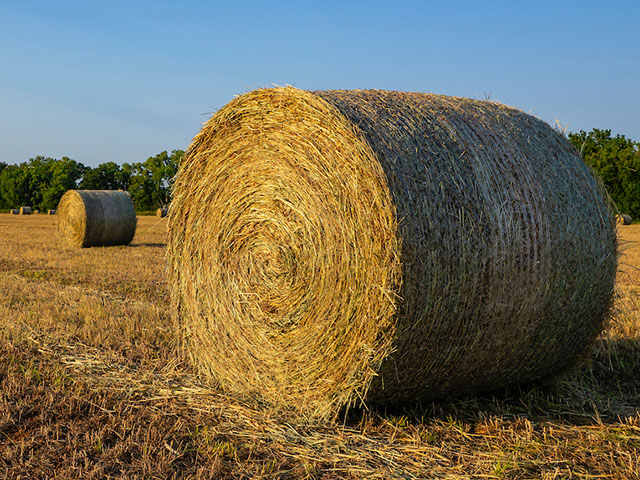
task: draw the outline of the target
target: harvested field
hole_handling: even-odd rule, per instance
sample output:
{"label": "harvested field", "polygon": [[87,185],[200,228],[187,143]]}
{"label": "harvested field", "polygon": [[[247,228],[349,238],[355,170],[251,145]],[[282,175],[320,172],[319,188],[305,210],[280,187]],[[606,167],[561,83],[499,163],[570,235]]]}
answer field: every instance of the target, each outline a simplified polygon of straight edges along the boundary
{"label": "harvested field", "polygon": [[353,411],[336,423],[291,422],[241,398],[228,396],[197,379],[174,340],[165,276],[166,220],[141,216],[131,245],[53,252],[49,246],[56,242],[55,216],[14,217],[4,213],[0,217],[0,284],[3,288],[0,304],[0,471],[7,478],[339,478],[639,478],[640,465],[640,224],[619,229],[622,246],[615,316],[585,365],[551,384],[529,386],[476,397],[417,405],[391,411]]}

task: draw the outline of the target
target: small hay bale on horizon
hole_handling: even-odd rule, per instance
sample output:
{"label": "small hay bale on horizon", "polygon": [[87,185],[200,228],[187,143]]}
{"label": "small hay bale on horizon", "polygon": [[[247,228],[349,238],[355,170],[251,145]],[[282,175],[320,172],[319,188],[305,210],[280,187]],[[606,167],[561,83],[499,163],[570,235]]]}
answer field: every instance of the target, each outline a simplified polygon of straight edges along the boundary
{"label": "small hay bale on horizon", "polygon": [[20,206],[19,213],[21,215],[30,215],[32,214],[32,210],[31,207],[27,206],[22,206],[21,208]]}
{"label": "small hay bale on horizon", "polygon": [[50,209],[47,211],[47,215],[55,215],[56,213],[56,209]]}
{"label": "small hay bale on horizon", "polygon": [[633,224],[632,223],[632,218],[630,215],[624,214],[620,214],[616,215],[616,224],[619,225],[624,225],[624,226]]}
{"label": "small hay bale on horizon", "polygon": [[19,215],[19,209],[11,209],[9,213],[13,215]]}
{"label": "small hay bale on horizon", "polygon": [[168,226],[168,278],[176,322],[193,363],[202,375],[210,377],[226,390],[263,399],[274,406],[312,417],[334,418],[343,407],[356,404],[398,405],[487,391],[556,374],[577,360],[601,331],[610,308],[616,271],[616,235],[612,209],[597,181],[568,140],[544,122],[515,108],[491,102],[429,94],[368,90],[308,92],[288,87],[257,90],[237,97],[211,117],[189,146],[176,177]]}
{"label": "small hay bale on horizon", "polygon": [[69,190],[62,197],[56,210],[57,233],[63,244],[70,247],[83,247],[121,245],[128,245],[135,235],[137,220],[133,204],[128,194],[122,191],[96,190]]}
{"label": "small hay bale on horizon", "polygon": [[168,209],[165,207],[161,207],[156,210],[156,217],[162,218],[166,217],[168,213]]}

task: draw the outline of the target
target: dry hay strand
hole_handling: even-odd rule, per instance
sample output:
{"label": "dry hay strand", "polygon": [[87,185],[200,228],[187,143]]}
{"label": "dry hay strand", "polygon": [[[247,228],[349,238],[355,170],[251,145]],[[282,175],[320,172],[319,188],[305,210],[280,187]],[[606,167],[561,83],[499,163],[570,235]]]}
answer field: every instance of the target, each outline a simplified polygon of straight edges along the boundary
{"label": "dry hay strand", "polygon": [[11,209],[10,212],[10,214],[15,215],[19,215],[19,210],[17,209]]}
{"label": "dry hay strand", "polygon": [[159,207],[156,211],[156,217],[162,218],[166,217],[168,213],[168,209],[164,207],[160,208]]}
{"label": "dry hay strand", "polygon": [[20,206],[19,213],[21,215],[28,215],[32,214],[32,210],[31,207],[27,206],[22,206],[21,208]]}
{"label": "dry hay strand", "polygon": [[47,215],[55,215],[56,213],[56,209],[50,209],[47,211]]}
{"label": "dry hay strand", "polygon": [[72,247],[83,247],[117,245],[125,245],[131,242],[135,234],[137,221],[134,206],[128,194],[122,191],[94,190],[69,190],[62,197],[56,210],[58,235],[64,245]]}
{"label": "dry hay strand", "polygon": [[616,220],[616,225],[631,225],[632,221],[632,217],[628,215],[624,214],[619,214],[615,216]]}
{"label": "dry hay strand", "polygon": [[236,98],[213,116],[193,140],[177,173],[169,221],[168,272],[176,318],[191,358],[202,374],[213,377],[227,391],[259,396],[273,405],[309,416],[333,418],[342,407],[361,402],[392,405],[489,390],[552,375],[578,359],[602,329],[611,301],[616,269],[616,237],[612,209],[596,179],[565,138],[542,121],[513,108],[496,103],[438,95],[370,90],[308,92],[289,87],[257,90]]}

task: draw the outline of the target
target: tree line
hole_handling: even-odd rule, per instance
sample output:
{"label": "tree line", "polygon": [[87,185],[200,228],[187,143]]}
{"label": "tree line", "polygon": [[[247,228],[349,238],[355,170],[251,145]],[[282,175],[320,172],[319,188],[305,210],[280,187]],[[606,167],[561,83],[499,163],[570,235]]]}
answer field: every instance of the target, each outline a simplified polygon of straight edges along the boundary
{"label": "tree line", "polygon": [[56,208],[61,197],[68,189],[101,189],[112,190],[121,189],[129,192],[137,211],[150,211],[169,203],[171,183],[176,173],[184,152],[180,150],[174,150],[169,153],[164,151],[140,163],[125,163],[121,165],[114,162],[106,162],[93,168],[66,157],[56,159],[49,157],[39,156],[17,165],[9,165],[0,161],[0,209],[18,208],[26,205],[35,209],[46,210]]}
{"label": "tree line", "polygon": [[610,196],[615,203],[620,213],[628,214],[635,218],[640,218],[640,143],[631,140],[622,135],[612,136],[611,130],[604,130],[594,129],[588,133],[584,131],[569,134],[569,140],[581,154],[584,160],[602,180]]}
{"label": "tree line", "polygon": [[[114,162],[106,162],[93,169],[66,157],[60,159],[38,156],[18,165],[10,165],[0,162],[0,209],[16,208],[25,205],[42,210],[56,208],[61,197],[68,189],[120,189],[128,191],[138,211],[150,211],[170,202],[171,183],[184,153],[181,149],[169,152],[164,151],[140,163],[125,163],[121,165]],[[594,129],[590,132],[582,131],[568,134],[569,140],[581,154],[583,159],[601,179],[620,212],[628,214],[635,218],[640,218],[640,144],[620,135],[612,136],[611,130]]]}

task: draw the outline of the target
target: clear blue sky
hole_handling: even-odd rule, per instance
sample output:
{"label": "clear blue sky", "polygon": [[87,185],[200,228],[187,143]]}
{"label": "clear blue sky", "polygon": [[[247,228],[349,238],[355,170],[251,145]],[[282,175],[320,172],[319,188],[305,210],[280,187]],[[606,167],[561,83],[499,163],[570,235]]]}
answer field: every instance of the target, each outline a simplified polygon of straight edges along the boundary
{"label": "clear blue sky", "polygon": [[120,163],[141,161],[166,149],[184,149],[209,115],[237,95],[258,87],[290,84],[304,89],[375,88],[430,92],[477,98],[491,98],[520,108],[551,123],[557,120],[571,131],[607,128],[640,142],[640,1],[432,2],[388,1],[257,2],[77,1],[0,1],[0,161],[16,164],[36,155],[67,156],[91,166],[110,160]]}

